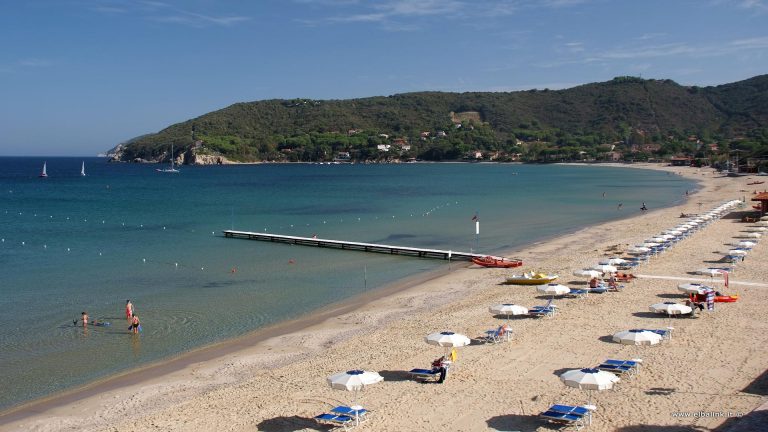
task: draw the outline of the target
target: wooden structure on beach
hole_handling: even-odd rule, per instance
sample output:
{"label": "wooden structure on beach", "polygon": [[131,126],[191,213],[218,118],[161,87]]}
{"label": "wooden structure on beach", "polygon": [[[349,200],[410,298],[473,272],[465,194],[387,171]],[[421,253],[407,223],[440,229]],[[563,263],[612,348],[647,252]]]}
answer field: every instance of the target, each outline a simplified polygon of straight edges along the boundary
{"label": "wooden structure on beach", "polygon": [[[222,232],[225,237],[298,245],[337,249],[380,253],[425,258],[470,260],[474,257],[485,257],[489,255],[466,252],[399,246],[380,244],[344,241],[340,240],[323,239],[312,237],[303,237],[266,233],[226,230]],[[493,257],[500,259],[502,257]]]}

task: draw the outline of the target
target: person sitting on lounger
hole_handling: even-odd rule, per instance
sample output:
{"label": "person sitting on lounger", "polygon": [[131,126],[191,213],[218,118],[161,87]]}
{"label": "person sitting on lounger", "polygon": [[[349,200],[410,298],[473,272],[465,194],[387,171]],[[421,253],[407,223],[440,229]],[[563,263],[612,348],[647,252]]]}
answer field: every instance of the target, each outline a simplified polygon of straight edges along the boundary
{"label": "person sitting on lounger", "polygon": [[444,355],[432,362],[432,372],[440,372],[440,376],[437,382],[439,383],[443,383],[445,379],[447,371],[446,359]]}
{"label": "person sitting on lounger", "polygon": [[602,286],[602,282],[596,277],[593,277],[589,282],[589,287],[592,288],[597,288]]}

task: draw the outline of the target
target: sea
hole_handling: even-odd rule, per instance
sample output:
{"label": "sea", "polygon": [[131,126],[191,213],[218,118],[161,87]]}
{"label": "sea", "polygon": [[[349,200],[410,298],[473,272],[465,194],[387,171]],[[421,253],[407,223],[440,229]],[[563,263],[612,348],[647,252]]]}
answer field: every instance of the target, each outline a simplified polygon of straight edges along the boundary
{"label": "sea", "polygon": [[[358,164],[271,164],[180,167],[180,174],[155,172],[157,165],[109,163],[104,158],[39,157],[1,157],[0,162],[0,305],[0,410],[78,386],[306,314],[419,273],[439,270],[448,264],[439,260],[307,247],[225,238],[222,231],[230,229],[395,245],[497,254],[594,224],[636,215],[643,203],[650,209],[679,204],[697,184],[680,176],[658,171],[599,166],[468,163]],[[129,298],[142,321],[142,333],[131,336],[123,310]],[[83,328],[77,321],[83,313],[108,325]],[[48,178],[38,178],[44,162]],[[79,175],[84,162],[86,175]]]}

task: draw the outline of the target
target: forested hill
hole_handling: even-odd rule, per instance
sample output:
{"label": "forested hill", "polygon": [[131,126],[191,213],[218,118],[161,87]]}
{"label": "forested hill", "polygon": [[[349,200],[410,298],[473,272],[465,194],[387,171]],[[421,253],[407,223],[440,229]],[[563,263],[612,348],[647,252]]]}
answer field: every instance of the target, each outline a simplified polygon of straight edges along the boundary
{"label": "forested hill", "polygon": [[138,137],[123,145],[117,155],[120,160],[166,160],[172,143],[175,155],[211,155],[237,161],[329,161],[334,159],[368,161],[419,159],[436,160],[471,158],[506,160],[567,160],[604,157],[608,153],[618,153],[625,158],[639,159],[673,155],[685,155],[711,158],[738,147],[752,156],[766,156],[768,152],[768,74],[742,81],[713,87],[686,87],[669,80],[651,80],[632,77],[619,77],[607,82],[589,84],[563,90],[535,90],[512,92],[470,92],[464,93],[422,92],[346,100],[269,100],[236,104],[169,127],[157,133]]}

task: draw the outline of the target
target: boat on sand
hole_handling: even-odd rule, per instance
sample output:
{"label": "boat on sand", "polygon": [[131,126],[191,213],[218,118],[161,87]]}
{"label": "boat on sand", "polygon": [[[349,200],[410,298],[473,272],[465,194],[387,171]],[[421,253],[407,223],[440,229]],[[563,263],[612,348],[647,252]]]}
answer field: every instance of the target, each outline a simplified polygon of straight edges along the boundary
{"label": "boat on sand", "polygon": [[507,284],[522,285],[541,285],[550,283],[557,279],[558,275],[553,275],[537,272],[530,271],[532,272],[523,273],[522,275],[513,275],[505,279]]}
{"label": "boat on sand", "polygon": [[483,257],[473,257],[472,260],[473,263],[484,267],[493,268],[510,268],[522,266],[523,262],[520,260],[508,260],[504,258],[488,256]]}

